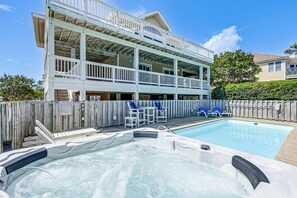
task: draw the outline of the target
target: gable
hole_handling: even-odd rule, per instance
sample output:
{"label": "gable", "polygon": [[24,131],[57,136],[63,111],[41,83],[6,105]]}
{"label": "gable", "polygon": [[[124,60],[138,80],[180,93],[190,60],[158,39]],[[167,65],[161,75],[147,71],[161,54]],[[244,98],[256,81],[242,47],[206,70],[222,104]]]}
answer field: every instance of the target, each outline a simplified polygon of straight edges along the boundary
{"label": "gable", "polygon": [[149,23],[153,24],[153,25],[158,27],[164,30],[172,32],[171,31],[171,29],[159,11],[153,11],[155,12],[148,13],[139,17],[139,18],[143,19]]}

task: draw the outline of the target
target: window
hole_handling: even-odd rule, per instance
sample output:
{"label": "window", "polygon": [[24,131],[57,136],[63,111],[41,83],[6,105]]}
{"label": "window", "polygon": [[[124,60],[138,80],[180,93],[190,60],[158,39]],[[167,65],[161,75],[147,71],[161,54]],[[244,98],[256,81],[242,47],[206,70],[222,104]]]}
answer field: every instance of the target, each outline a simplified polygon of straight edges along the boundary
{"label": "window", "polygon": [[274,63],[269,63],[268,66],[268,72],[274,72]]}
{"label": "window", "polygon": [[163,73],[169,75],[174,75],[174,70],[169,68],[163,68]]}
{"label": "window", "polygon": [[163,35],[161,34],[160,31],[153,27],[149,26],[144,26],[143,29],[156,35],[161,36]]}
{"label": "window", "polygon": [[281,63],[283,62],[279,61],[278,62],[268,63],[268,72],[276,72],[281,71]]}
{"label": "window", "polygon": [[281,71],[281,62],[279,61],[280,62],[275,62],[275,71]]}
{"label": "window", "polygon": [[[290,68],[293,69],[294,69],[295,65],[290,65]],[[297,65],[296,64],[296,66],[297,66]]]}
{"label": "window", "polygon": [[152,65],[141,63],[139,65],[139,70],[148,71],[152,71]]}

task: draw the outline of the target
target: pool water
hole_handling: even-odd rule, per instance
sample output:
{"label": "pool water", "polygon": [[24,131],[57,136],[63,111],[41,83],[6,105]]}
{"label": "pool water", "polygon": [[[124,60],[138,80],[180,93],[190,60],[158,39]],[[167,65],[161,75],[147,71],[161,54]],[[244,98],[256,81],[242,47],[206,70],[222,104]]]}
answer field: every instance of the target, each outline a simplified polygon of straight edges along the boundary
{"label": "pool water", "polygon": [[241,151],[257,155],[268,158],[274,159],[279,149],[288,135],[293,129],[293,127],[281,125],[268,124],[262,123],[257,123],[244,121],[230,120],[221,120],[213,122],[210,123],[197,125],[190,127],[174,131],[176,133],[183,136],[227,147]]}
{"label": "pool water", "polygon": [[124,197],[135,198],[144,197],[155,198],[168,197],[172,198],[177,197],[241,197],[248,196],[242,185],[234,178],[214,167],[206,164],[201,163],[177,151],[172,151],[152,146],[155,142],[146,142],[139,141],[126,144],[109,149],[57,160],[41,166],[37,169],[28,171],[17,179],[7,188],[6,192],[12,197],[19,198],[28,197],[32,198],[37,197],[78,197],[83,198],[96,197],[114,197],[119,198]]}

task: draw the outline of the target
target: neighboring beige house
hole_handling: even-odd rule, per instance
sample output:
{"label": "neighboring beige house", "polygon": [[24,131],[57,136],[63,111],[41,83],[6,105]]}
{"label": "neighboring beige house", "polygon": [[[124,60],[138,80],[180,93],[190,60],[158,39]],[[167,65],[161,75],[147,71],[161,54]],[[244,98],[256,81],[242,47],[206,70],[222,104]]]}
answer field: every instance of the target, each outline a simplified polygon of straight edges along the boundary
{"label": "neighboring beige house", "polygon": [[45,97],[47,101],[76,100],[146,100],[165,99],[210,98],[210,66],[215,58],[213,52],[199,45],[180,37],[173,33],[170,27],[158,10],[138,17],[132,16],[101,1],[95,0],[46,0],[46,15],[33,14],[34,27],[36,40],[38,47],[44,48],[45,62],[44,70],[45,76]]}
{"label": "neighboring beige house", "polygon": [[284,80],[297,78],[297,55],[287,56],[276,55],[264,54],[254,54],[254,60],[256,64],[257,64],[261,67],[262,71],[257,75],[258,79],[259,82],[263,81]]}

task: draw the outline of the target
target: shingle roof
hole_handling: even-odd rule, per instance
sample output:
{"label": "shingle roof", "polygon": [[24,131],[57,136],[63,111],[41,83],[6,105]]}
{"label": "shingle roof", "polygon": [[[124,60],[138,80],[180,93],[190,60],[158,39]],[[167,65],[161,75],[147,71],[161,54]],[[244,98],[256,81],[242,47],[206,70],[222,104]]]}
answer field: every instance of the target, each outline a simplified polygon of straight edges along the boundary
{"label": "shingle roof", "polygon": [[254,54],[254,60],[255,62],[259,62],[271,60],[283,59],[287,59],[289,57],[285,56],[278,55],[262,54]]}

